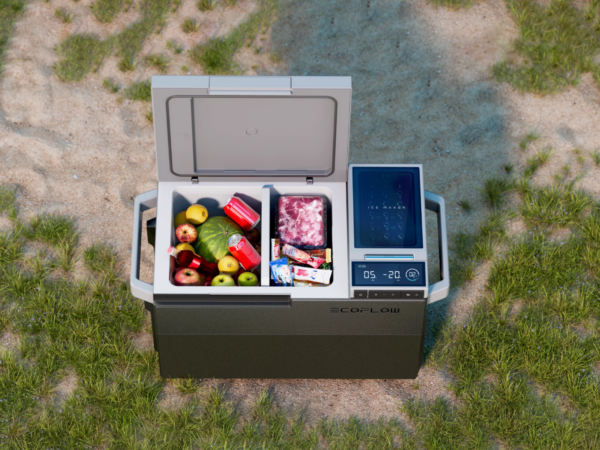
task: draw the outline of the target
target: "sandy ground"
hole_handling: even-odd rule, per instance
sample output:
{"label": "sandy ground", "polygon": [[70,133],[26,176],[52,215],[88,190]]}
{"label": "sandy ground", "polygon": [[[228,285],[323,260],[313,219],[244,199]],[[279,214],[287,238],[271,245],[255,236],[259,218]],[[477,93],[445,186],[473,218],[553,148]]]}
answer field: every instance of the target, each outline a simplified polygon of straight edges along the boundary
{"label": "sandy ground", "polygon": [[[551,145],[554,155],[533,179],[537,183],[546,183],[568,163],[572,176],[586,173],[579,185],[598,195],[600,191],[600,170],[592,163],[588,153],[600,145],[600,91],[590,76],[584,76],[579,86],[548,98],[520,93],[491,79],[489,69],[509,54],[511,42],[518,33],[503,2],[494,0],[457,12],[431,6],[425,1],[304,1],[282,0],[278,19],[266,36],[258,36],[252,47],[242,49],[235,60],[248,74],[353,75],[353,99],[350,161],[356,163],[423,163],[427,189],[445,196],[450,241],[458,231],[473,231],[488,212],[478,191],[488,176],[503,174],[503,164],[514,164],[517,171],[535,151]],[[144,117],[149,104],[117,101],[118,97],[102,88],[102,79],[110,76],[124,84],[149,77],[154,72],[142,63],[128,75],[117,71],[117,57],[108,58],[98,72],[77,83],[60,83],[51,67],[58,60],[52,48],[72,32],[95,32],[105,37],[137,19],[135,7],[120,14],[110,26],[98,24],[89,11],[90,0],[74,3],[62,0],[50,3],[33,0],[17,25],[0,82],[0,184],[16,188],[20,212],[27,217],[44,211],[75,216],[80,233],[82,249],[99,240],[118,248],[124,274],[128,277],[134,196],[157,187],[152,125]],[[226,386],[231,400],[245,412],[263,389],[270,389],[278,405],[290,412],[305,412],[309,420],[356,415],[367,418],[398,416],[398,407],[412,395],[433,398],[441,394],[453,400],[447,375],[426,363],[416,380],[208,380],[204,386]],[[161,34],[155,34],[145,42],[142,54],[161,52],[169,55],[164,43],[171,38],[187,48],[210,37],[225,34],[256,9],[256,1],[240,0],[235,8],[199,13],[192,0],[184,0],[177,11],[171,14]],[[430,323],[451,315],[463,321],[484,288],[489,267],[482,267],[474,281],[452,292],[449,300],[429,308]],[[202,74],[201,68],[191,65],[185,55],[173,56],[167,73],[184,74],[183,65],[193,74]],[[169,382],[161,400],[164,407],[173,407],[185,400]],[[534,128],[544,136],[525,153],[518,148],[520,138]],[[142,256],[142,279],[151,280],[153,255],[151,246],[145,244]],[[52,13],[57,6],[65,6],[77,14],[73,24],[62,24]],[[199,32],[186,35],[178,28],[184,17],[196,17],[201,24]],[[148,323],[144,332],[133,339],[137,349],[149,349],[152,345]],[[456,203],[467,199],[475,208],[471,214],[464,213]],[[0,346],[11,349],[14,340],[8,331],[0,340]],[[276,65],[269,59],[271,44],[284,63]],[[435,223],[430,216],[428,241],[435,242]],[[437,266],[437,253],[431,249],[431,267]]]}

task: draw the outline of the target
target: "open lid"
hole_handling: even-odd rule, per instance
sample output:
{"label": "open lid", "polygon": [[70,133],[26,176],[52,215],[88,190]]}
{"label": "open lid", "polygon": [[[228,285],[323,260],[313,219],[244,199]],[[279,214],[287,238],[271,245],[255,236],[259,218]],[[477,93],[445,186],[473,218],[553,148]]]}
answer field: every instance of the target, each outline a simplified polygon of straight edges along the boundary
{"label": "open lid", "polygon": [[225,181],[229,178],[251,177],[247,179],[273,180],[285,176],[287,181],[324,178],[328,181],[347,181],[348,148],[350,115],[351,77],[264,77],[230,76],[223,77],[155,76],[152,81],[152,92],[159,181],[178,181],[192,177]]}

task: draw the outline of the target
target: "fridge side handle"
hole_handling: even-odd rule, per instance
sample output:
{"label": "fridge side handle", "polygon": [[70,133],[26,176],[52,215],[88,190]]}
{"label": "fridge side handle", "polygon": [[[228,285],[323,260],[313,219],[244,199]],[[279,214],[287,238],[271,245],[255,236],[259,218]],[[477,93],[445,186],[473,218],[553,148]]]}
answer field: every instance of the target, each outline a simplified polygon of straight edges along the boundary
{"label": "fridge side handle", "polygon": [[159,190],[155,189],[139,195],[135,198],[134,213],[134,222],[131,254],[132,254],[131,266],[130,285],[132,295],[137,298],[149,303],[154,303],[153,285],[139,280],[141,247],[142,217],[142,213],[146,210],[157,207],[157,194]]}
{"label": "fridge side handle", "polygon": [[442,196],[425,191],[425,205],[426,209],[435,212],[437,215],[439,252],[441,280],[429,286],[428,299],[428,304],[444,299],[448,296],[450,284],[448,254],[448,247],[446,223],[445,202]]}

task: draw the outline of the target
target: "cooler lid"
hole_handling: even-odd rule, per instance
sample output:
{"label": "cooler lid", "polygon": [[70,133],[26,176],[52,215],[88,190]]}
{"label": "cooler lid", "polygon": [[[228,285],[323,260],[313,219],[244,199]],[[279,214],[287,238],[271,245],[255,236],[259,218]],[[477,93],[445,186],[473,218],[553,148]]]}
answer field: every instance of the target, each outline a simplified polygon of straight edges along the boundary
{"label": "cooler lid", "polygon": [[299,179],[324,177],[329,181],[347,181],[351,87],[351,77],[278,77],[221,76],[217,77],[155,76],[152,82],[153,105],[159,181],[174,181],[181,178],[220,179],[246,177],[269,179],[280,177]]}

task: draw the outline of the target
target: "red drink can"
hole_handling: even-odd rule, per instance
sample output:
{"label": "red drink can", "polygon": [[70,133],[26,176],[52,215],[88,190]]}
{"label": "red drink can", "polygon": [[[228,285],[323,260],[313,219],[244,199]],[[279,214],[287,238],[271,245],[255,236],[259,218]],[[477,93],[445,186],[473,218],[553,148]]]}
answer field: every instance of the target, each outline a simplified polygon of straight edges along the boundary
{"label": "red drink can", "polygon": [[251,271],[259,266],[261,261],[261,256],[250,243],[247,238],[239,234],[235,234],[229,238],[227,243],[229,251],[245,270]]}
{"label": "red drink can", "polygon": [[225,213],[245,231],[250,231],[257,225],[260,219],[260,215],[242,200],[240,198],[233,196],[224,207]]}

